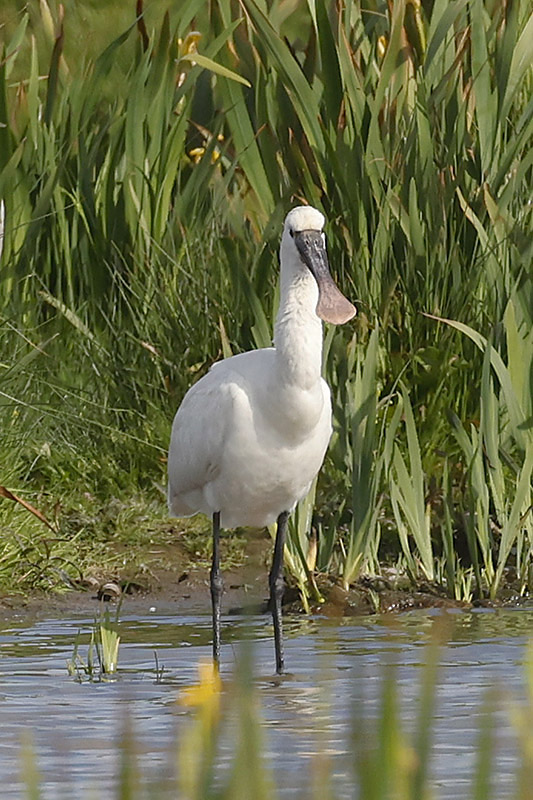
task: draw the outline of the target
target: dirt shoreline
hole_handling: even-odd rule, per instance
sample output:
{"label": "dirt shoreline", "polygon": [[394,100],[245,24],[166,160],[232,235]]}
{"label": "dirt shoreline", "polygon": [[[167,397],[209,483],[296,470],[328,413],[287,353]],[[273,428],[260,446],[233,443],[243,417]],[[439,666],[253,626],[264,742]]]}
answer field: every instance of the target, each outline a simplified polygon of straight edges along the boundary
{"label": "dirt shoreline", "polygon": [[[37,617],[50,614],[58,615],[74,611],[96,613],[102,600],[114,603],[122,599],[124,609],[130,611],[148,604],[155,606],[176,607],[176,613],[187,615],[193,612],[210,613],[209,569],[204,559],[196,562],[194,556],[183,557],[183,553],[169,569],[169,558],[161,559],[165,566],[159,567],[156,559],[147,565],[143,574],[133,575],[114,573],[91,577],[62,591],[41,592],[27,595],[6,594],[0,598],[0,608],[4,616],[25,614]],[[363,576],[346,591],[339,582],[321,575],[316,578],[322,602],[310,600],[311,611],[328,617],[362,616],[380,613],[395,613],[421,608],[466,609],[478,606],[486,607],[521,603],[518,596],[494,603],[489,601],[460,602],[447,597],[442,588],[435,585],[423,584],[416,588],[406,585],[405,580],[399,588],[390,576],[395,571],[385,569],[382,576]],[[248,539],[244,558],[238,566],[223,569],[224,590],[223,601],[223,613],[266,613],[268,609],[268,573],[273,543],[268,535],[259,534]],[[305,613],[298,590],[289,577],[284,600],[284,608],[287,613]]]}
{"label": "dirt shoreline", "polygon": [[[73,589],[58,593],[40,593],[27,596],[9,595],[0,598],[0,606],[3,617],[27,615],[36,618],[52,615],[56,616],[75,612],[92,614],[97,612],[103,600],[113,605],[121,600],[125,612],[132,613],[137,608],[144,608],[148,605],[156,607],[173,607],[180,616],[195,613],[210,613],[210,599],[208,571],[200,568],[194,570],[181,580],[172,573],[161,576],[163,583],[148,590],[135,587],[131,590],[116,592],[113,587],[122,588],[113,582],[106,583],[96,591],[92,589],[83,590]],[[336,584],[331,584],[325,592],[322,586],[324,603],[311,602],[311,612],[330,617],[362,616],[386,613],[392,614],[419,608],[470,608],[473,604],[461,603],[425,592],[387,589],[377,594],[379,601],[379,608],[375,603],[376,592],[372,600],[364,586],[358,585],[347,590]],[[268,600],[267,577],[264,573],[256,575],[252,583],[237,582],[238,574],[228,570],[224,575],[223,614],[268,613]],[[284,613],[295,614],[305,613],[296,587],[288,585],[284,602]]]}

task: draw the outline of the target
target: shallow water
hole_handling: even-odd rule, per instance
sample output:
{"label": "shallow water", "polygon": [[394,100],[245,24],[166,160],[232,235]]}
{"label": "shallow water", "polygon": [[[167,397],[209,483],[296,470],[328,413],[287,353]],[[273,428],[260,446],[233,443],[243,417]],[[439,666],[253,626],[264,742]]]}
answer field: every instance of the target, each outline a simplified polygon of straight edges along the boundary
{"label": "shallow water", "polygon": [[[77,631],[89,632],[94,621],[94,610],[64,618],[12,618],[0,627],[0,783],[3,798],[24,797],[22,745],[31,730],[45,799],[82,797],[89,788],[99,800],[113,797],[119,766],[119,749],[126,713],[131,717],[139,749],[142,775],[154,780],[171,768],[176,739],[189,723],[190,710],[175,703],[180,688],[196,682],[198,661],[209,656],[210,618],[207,614],[180,616],[176,606],[158,606],[149,600],[121,608],[121,643],[118,681],[106,683],[79,682],[67,675],[66,662],[71,658]],[[230,678],[236,660],[242,657],[242,640],[252,640],[256,680],[265,727],[265,759],[274,772],[280,799],[309,797],[306,786],[317,763],[316,753],[326,753],[334,769],[336,797],[356,798],[351,739],[355,715],[363,712],[366,719],[378,716],[386,663],[396,663],[404,729],[414,731],[421,676],[433,623],[443,615],[433,611],[418,611],[399,616],[336,619],[292,618],[286,620],[286,662],[291,674],[280,682],[273,678],[273,645],[268,617],[225,616],[223,624],[222,677]],[[488,688],[495,687],[517,699],[524,695],[524,651],[533,626],[533,610],[521,608],[447,613],[448,639],[441,652],[431,765],[436,798],[469,797],[476,760],[476,746]],[[515,738],[506,710],[496,712],[497,748],[493,762],[494,796],[501,800],[513,795],[517,759]],[[235,752],[230,730],[222,744],[219,762],[223,778]],[[154,649],[164,670],[161,683],[156,681]],[[86,643],[79,651],[86,656]]]}

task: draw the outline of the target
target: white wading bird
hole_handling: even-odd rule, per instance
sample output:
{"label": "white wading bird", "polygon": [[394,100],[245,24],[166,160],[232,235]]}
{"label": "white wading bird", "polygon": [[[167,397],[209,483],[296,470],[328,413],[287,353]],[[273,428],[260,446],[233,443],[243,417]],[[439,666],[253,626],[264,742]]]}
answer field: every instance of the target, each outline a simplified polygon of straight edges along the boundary
{"label": "white wading bird", "polygon": [[213,625],[213,659],[218,666],[220,653],[220,605],[223,586],[219,568],[219,529],[240,526],[266,526],[278,520],[272,567],[269,578],[271,608],[273,616],[277,674],[284,670],[281,610],[283,590],[283,555],[288,516],[309,489],[322,464],[331,434],[331,404],[329,387],[321,377],[322,345],[322,320],[335,324],[345,323],[355,315],[356,309],[337,288],[330,274],[323,230],[324,216],[311,206],[295,207],[286,217],[280,248],[281,273],[280,304],[275,327],[274,346],[237,355],[219,362],[187,392],[173,422],[168,461],[168,500],[170,512],[179,518],[202,512],[213,518],[213,552],[210,576]]}

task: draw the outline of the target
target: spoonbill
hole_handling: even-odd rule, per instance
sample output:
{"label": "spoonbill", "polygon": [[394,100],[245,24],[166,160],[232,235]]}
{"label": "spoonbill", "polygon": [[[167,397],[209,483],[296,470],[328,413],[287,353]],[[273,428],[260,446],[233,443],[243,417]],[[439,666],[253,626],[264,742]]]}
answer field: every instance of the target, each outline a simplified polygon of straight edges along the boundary
{"label": "spoonbill", "polygon": [[322,356],[322,320],[335,324],[345,323],[355,315],[356,309],[336,286],[330,273],[323,230],[325,219],[321,212],[309,205],[291,209],[285,220],[280,249],[280,303],[274,330],[274,346],[238,354],[214,364],[208,373],[188,390],[174,418],[168,458],[168,501],[170,512],[179,518],[202,512],[212,518],[213,548],[210,576],[213,631],[213,660],[218,667],[220,658],[220,609],[223,586],[219,568],[219,540],[221,528],[244,526],[262,527],[277,521],[273,560],[269,578],[270,602],[274,627],[276,673],[283,674],[284,663],[281,605],[284,588],[283,557],[288,518],[295,506],[307,493],[322,464],[332,431],[330,389],[321,376]]}

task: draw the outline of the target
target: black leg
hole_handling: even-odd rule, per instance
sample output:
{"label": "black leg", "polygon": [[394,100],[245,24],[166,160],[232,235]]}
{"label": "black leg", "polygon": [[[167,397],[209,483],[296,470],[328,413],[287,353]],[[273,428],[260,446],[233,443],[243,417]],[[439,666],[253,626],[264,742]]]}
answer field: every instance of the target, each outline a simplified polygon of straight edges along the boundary
{"label": "black leg", "polygon": [[220,512],[213,513],[213,544],[212,565],[210,575],[210,581],[212,605],[213,646],[213,659],[217,668],[219,667],[220,657],[220,610],[223,585],[219,567],[220,551]]}
{"label": "black leg", "polygon": [[273,617],[275,643],[276,661],[276,672],[281,675],[284,671],[283,635],[281,606],[284,589],[283,564],[284,549],[289,512],[282,512],[277,519],[277,531],[274,550],[273,562],[269,577],[270,595],[270,605]]}

